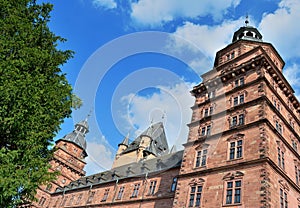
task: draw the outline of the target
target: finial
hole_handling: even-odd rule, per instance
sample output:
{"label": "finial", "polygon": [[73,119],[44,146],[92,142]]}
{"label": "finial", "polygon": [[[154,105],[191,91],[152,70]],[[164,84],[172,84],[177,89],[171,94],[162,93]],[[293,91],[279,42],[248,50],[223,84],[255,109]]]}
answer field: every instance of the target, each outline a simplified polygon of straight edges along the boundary
{"label": "finial", "polygon": [[90,110],[86,118],[85,119],[86,123],[87,122],[89,117],[91,116],[93,108],[91,109]]}
{"label": "finial", "polygon": [[151,128],[153,125],[154,120],[152,116],[150,123]]}
{"label": "finial", "polygon": [[246,18],[245,22],[246,26],[247,27],[249,23],[248,16],[248,14],[246,14]]}

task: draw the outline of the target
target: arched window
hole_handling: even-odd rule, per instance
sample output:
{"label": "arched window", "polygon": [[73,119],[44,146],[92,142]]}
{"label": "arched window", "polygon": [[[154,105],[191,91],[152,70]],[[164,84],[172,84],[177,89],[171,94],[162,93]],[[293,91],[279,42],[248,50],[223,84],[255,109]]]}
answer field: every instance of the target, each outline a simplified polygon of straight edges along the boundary
{"label": "arched window", "polygon": [[172,181],[171,188],[171,192],[175,192],[177,185],[178,178],[176,177],[174,177]]}

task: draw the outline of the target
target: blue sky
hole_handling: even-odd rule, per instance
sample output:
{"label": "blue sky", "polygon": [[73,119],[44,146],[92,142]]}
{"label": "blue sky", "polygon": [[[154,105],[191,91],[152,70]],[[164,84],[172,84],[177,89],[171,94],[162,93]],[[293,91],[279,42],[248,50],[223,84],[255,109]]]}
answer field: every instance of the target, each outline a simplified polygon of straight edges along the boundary
{"label": "blue sky", "polygon": [[300,17],[300,0],[202,0],[62,0],[49,0],[54,5],[49,26],[54,33],[68,39],[58,47],[62,49],[70,49],[75,51],[75,56],[61,68],[74,88],[74,92],[82,98],[84,105],[78,110],[73,112],[72,118],[66,120],[56,138],[60,138],[73,129],[73,125],[86,117],[91,110],[92,114],[89,119],[90,125],[90,132],[87,136],[88,154],[86,170],[88,175],[110,168],[118,143],[129,133],[131,141],[152,122],[163,121],[170,146],[176,145],[177,149],[182,149],[181,144],[186,141],[188,129],[186,125],[191,119],[191,107],[194,101],[188,90],[201,81],[200,75],[212,68],[215,53],[230,43],[234,32],[244,24],[246,14],[249,14],[250,25],[257,27],[263,35],[263,41],[272,43],[286,62],[284,73],[294,88],[299,99],[300,91],[300,45],[298,41],[300,37],[300,32],[297,21]]}

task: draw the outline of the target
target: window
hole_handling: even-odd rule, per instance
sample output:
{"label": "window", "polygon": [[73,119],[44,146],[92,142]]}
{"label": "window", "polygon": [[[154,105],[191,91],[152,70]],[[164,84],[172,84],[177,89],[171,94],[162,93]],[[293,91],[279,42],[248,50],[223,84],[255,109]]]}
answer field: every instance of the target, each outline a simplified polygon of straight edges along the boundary
{"label": "window", "polygon": [[59,198],[57,198],[56,203],[55,201],[54,207],[57,207],[59,200]]}
{"label": "window", "polygon": [[204,136],[206,132],[206,127],[202,127],[201,134],[201,136]]}
{"label": "window", "polygon": [[228,54],[225,56],[227,57],[227,61],[230,60],[230,55]]}
{"label": "window", "polygon": [[211,106],[209,107],[204,109],[204,115],[202,116],[206,117],[211,116],[213,113],[213,109],[214,111],[213,106]]}
{"label": "window", "polygon": [[231,59],[233,59],[235,57],[235,53],[233,51],[231,54]]}
{"label": "window", "polygon": [[244,77],[242,77],[236,80],[235,81],[235,87],[238,87],[244,85]]}
{"label": "window", "polygon": [[192,186],[191,188],[189,202],[189,207],[200,207],[201,205],[201,201],[202,189],[203,189],[202,185],[198,185],[200,186]]}
{"label": "window", "polygon": [[240,114],[239,117],[239,125],[243,125],[244,123],[244,114]]}
{"label": "window", "polygon": [[275,123],[276,129],[281,135],[282,133],[282,126],[277,120]]}
{"label": "window", "polygon": [[79,194],[77,199],[76,204],[79,204],[81,201],[83,194],[81,194],[83,193]]}
{"label": "window", "polygon": [[110,191],[109,187],[107,190],[106,188],[102,199],[101,202],[105,202],[107,200],[109,193],[109,189]]}
{"label": "window", "polygon": [[280,188],[280,208],[288,208],[288,206],[287,193]]}
{"label": "window", "polygon": [[177,185],[178,178],[176,177],[174,177],[172,181],[171,190],[171,192],[175,192]]}
{"label": "window", "polygon": [[119,188],[119,192],[118,193],[117,198],[119,201],[122,197],[124,190],[124,186],[123,186]]}
{"label": "window", "polygon": [[292,146],[295,151],[297,151],[297,142],[294,140],[292,140]]}
{"label": "window", "polygon": [[244,94],[240,94],[239,96],[234,97],[234,99],[233,106],[237,106],[237,105],[245,103],[244,102]]}
{"label": "window", "polygon": [[279,146],[278,148],[278,163],[279,167],[283,168],[284,170],[285,167],[284,154],[283,150],[282,152]]}
{"label": "window", "polygon": [[293,130],[294,128],[294,123],[292,119],[291,120],[290,118],[289,123],[292,128]]}
{"label": "window", "polygon": [[201,130],[201,136],[210,135],[211,131],[211,125],[207,125],[209,126],[202,127]]}
{"label": "window", "polygon": [[234,116],[232,119],[231,127],[232,126],[236,126],[237,124],[237,116]]}
{"label": "window", "polygon": [[62,201],[61,204],[61,206],[65,206],[65,204],[68,198],[68,196],[65,196]]}
{"label": "window", "polygon": [[234,97],[234,106],[238,105],[239,104],[238,100],[238,96],[236,97]]}
{"label": "window", "polygon": [[278,101],[274,100],[273,103],[274,107],[280,112],[281,108],[280,109],[280,105]]}
{"label": "window", "polygon": [[95,193],[95,191],[92,191],[89,196],[89,197],[87,201],[87,203],[92,203]]}
{"label": "window", "polygon": [[239,141],[234,141],[230,142],[229,153],[229,158],[230,160],[242,158],[243,148],[243,140],[237,140]]}
{"label": "window", "polygon": [[213,110],[214,110],[213,106],[210,106],[209,109],[209,114],[212,115],[213,114]]}
{"label": "window", "polygon": [[300,185],[299,183],[300,181],[300,170],[296,165],[295,167],[295,178],[296,184]]}
{"label": "window", "polygon": [[243,125],[244,123],[244,114],[240,114],[239,116],[233,116],[231,119],[231,127],[234,127],[238,125]]}
{"label": "window", "polygon": [[216,94],[216,90],[214,90],[209,92],[208,93],[208,97],[209,99],[214,98]]}
{"label": "window", "polygon": [[236,204],[241,203],[241,190],[242,182],[241,180],[237,180],[235,181],[228,181],[226,187],[226,196],[225,203],[228,204]]}
{"label": "window", "polygon": [[197,152],[195,167],[202,167],[206,165],[207,153],[207,149],[202,150],[198,151]]}
{"label": "window", "polygon": [[148,194],[150,195],[154,195],[157,182],[158,181],[151,181],[150,183],[149,190]]}
{"label": "window", "polygon": [[69,201],[69,205],[72,205],[75,195],[72,195]]}
{"label": "window", "polygon": [[206,128],[206,135],[210,135],[211,131],[211,126],[209,124]]}
{"label": "window", "polygon": [[45,197],[41,197],[40,202],[39,200],[39,205],[43,206],[46,200],[46,198]]}
{"label": "window", "polygon": [[140,184],[135,184],[134,187],[133,192],[131,197],[134,198],[132,197],[137,197],[138,195],[139,190],[140,186]]}
{"label": "window", "polygon": [[209,109],[208,108],[204,110],[204,117],[207,117],[209,114]]}

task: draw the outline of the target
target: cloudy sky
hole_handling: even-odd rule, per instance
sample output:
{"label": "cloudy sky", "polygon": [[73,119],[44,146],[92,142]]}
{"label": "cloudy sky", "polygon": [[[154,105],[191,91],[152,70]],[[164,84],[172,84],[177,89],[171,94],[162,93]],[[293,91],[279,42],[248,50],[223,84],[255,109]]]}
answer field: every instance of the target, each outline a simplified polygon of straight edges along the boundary
{"label": "cloudy sky", "polygon": [[179,150],[186,139],[188,130],[186,125],[191,119],[191,107],[194,101],[188,90],[201,81],[200,75],[212,68],[215,53],[230,43],[234,32],[240,27],[244,26],[245,16],[249,15],[250,25],[258,28],[262,34],[264,41],[272,43],[286,62],[284,74],[295,90],[299,99],[300,92],[300,45],[298,41],[300,37],[300,30],[297,22],[300,18],[300,0],[256,0],[250,1],[240,0],[91,0],[50,0],[54,7],[49,25],[53,32],[67,39],[65,43],[59,44],[59,48],[75,50],[75,57],[62,67],[74,89],[75,93],[82,99],[84,104],[81,109],[73,112],[73,117],[66,120],[56,138],[60,138],[73,129],[73,124],[85,118],[91,112],[89,120],[90,126],[90,132],[87,136],[88,154],[86,170],[88,175],[110,168],[118,145],[128,133],[132,140],[152,123],[162,121],[164,125],[170,146],[175,145]]}

